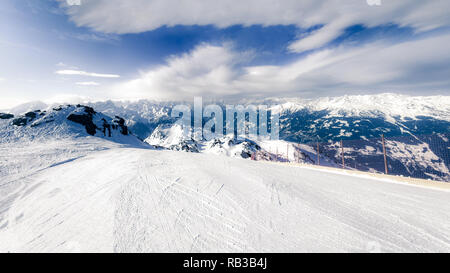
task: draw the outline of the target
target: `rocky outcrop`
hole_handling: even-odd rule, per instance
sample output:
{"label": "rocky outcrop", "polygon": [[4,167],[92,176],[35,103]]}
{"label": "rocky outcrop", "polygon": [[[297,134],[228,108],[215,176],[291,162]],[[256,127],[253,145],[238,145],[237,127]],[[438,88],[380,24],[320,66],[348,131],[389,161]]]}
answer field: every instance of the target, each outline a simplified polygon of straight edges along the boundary
{"label": "rocky outcrop", "polygon": [[125,120],[122,118],[118,116],[115,116],[115,119],[113,121],[113,125],[120,129],[121,134],[126,135],[130,134],[129,133],[128,127],[125,124]]}
{"label": "rocky outcrop", "polygon": [[87,133],[93,136],[95,135],[98,128],[94,123],[93,120],[93,115],[96,113],[93,108],[87,106],[77,105],[77,108],[81,108],[84,110],[77,113],[73,113],[71,114],[66,118],[70,121],[83,125],[85,128]]}
{"label": "rocky outcrop", "polygon": [[28,121],[29,120],[25,117],[21,117],[14,119],[12,123],[13,125],[18,126],[23,126],[27,125]]}
{"label": "rocky outcrop", "polygon": [[112,130],[119,130],[120,134],[127,136],[130,133],[127,126],[125,124],[125,120],[117,115],[111,122],[111,119],[106,117],[96,116],[97,112],[96,113],[92,107],[77,104],[77,112],[70,114],[67,118],[68,120],[82,125],[86,128],[87,133],[94,136],[97,132],[98,129],[102,132],[104,137],[112,137]]}
{"label": "rocky outcrop", "polygon": [[178,144],[170,146],[168,149],[176,151],[182,151],[186,152],[199,153],[199,148],[196,142],[187,140],[184,140]]}
{"label": "rocky outcrop", "polygon": [[35,119],[40,115],[44,115],[43,114],[40,110],[35,110],[37,111],[29,112],[28,112],[22,116],[19,117],[14,119],[12,123],[13,125],[18,126],[25,126],[29,123]]}
{"label": "rocky outcrop", "polygon": [[125,119],[118,116],[108,116],[101,112],[96,112],[91,106],[73,105],[63,105],[47,108],[47,110],[42,110],[30,111],[20,115],[15,116],[7,114],[1,114],[0,125],[0,142],[16,141],[21,138],[34,139],[44,139],[53,137],[58,138],[78,138],[89,137],[102,138],[112,142],[142,147],[149,147],[131,133],[127,126]]}
{"label": "rocky outcrop", "polygon": [[39,110],[35,112],[28,112],[25,114],[25,118],[26,117],[32,120],[36,118],[37,117],[37,113],[38,113],[41,111]]}
{"label": "rocky outcrop", "polygon": [[70,114],[67,118],[68,120],[82,125],[86,128],[86,132],[91,135],[93,136],[96,134],[97,126],[93,123],[92,118],[93,117],[88,114]]}
{"label": "rocky outcrop", "polygon": [[5,119],[3,120],[10,119],[14,118],[14,115],[5,113],[0,113],[0,119]]}

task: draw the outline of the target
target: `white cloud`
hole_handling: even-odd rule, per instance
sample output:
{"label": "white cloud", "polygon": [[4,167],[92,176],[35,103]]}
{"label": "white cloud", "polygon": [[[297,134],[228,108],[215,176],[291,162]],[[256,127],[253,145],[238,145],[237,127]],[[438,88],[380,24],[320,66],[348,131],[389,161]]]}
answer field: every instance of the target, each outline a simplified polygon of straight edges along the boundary
{"label": "white cloud", "polygon": [[115,98],[189,99],[197,95],[212,97],[243,96],[306,96],[341,95],[347,93],[391,91],[401,92],[428,91],[450,91],[450,66],[450,53],[446,47],[450,42],[450,34],[440,36],[392,45],[379,42],[370,44],[360,48],[341,47],[321,50],[288,64],[280,66],[243,66],[241,62],[245,54],[233,51],[230,46],[215,46],[204,44],[199,46],[189,53],[170,58],[165,65],[141,74],[137,79],[119,84],[112,89]]}
{"label": "white cloud", "polygon": [[92,97],[76,95],[77,94],[59,94],[44,100],[45,103],[50,105],[55,104],[64,104],[68,103],[70,104],[85,103],[90,101],[94,101]]}
{"label": "white cloud", "polygon": [[79,70],[79,68],[75,66],[72,66],[62,62],[57,63],[55,66],[60,67],[61,71],[62,69],[69,70]]}
{"label": "white cloud", "polygon": [[232,80],[239,76],[239,71],[234,68],[241,61],[247,57],[246,53],[239,54],[233,51],[227,46],[215,46],[203,44],[191,52],[177,57],[172,57],[167,60],[167,64],[156,69],[143,73],[139,79],[133,80],[119,85],[116,89],[116,94],[121,94],[125,93],[128,98],[150,97],[163,99],[170,98],[180,98],[183,94],[187,95],[204,94],[206,89],[211,94],[219,94],[226,93]]}
{"label": "white cloud", "polygon": [[99,86],[100,84],[96,82],[88,81],[90,82],[77,82],[76,85],[87,86]]}
{"label": "white cloud", "polygon": [[71,75],[86,76],[91,77],[110,78],[119,78],[120,76],[121,75],[109,74],[104,74],[94,73],[78,70],[59,70],[54,73],[61,75]]}
{"label": "white cloud", "polygon": [[225,27],[238,24],[247,25],[259,24],[264,25],[284,25],[293,24],[303,28],[320,25],[325,26],[308,36],[303,37],[288,47],[292,50],[300,52],[306,50],[320,47],[338,36],[346,27],[356,24],[363,24],[369,26],[385,25],[390,23],[413,27],[418,31],[427,30],[450,25],[450,17],[448,13],[450,6],[450,1],[427,1],[419,0],[383,1],[381,5],[368,5],[367,0],[342,1],[338,0],[245,0],[217,0],[213,1],[195,0],[136,0],[132,1],[114,0],[84,0],[80,6],[66,6],[68,15],[77,25],[90,27],[101,32],[121,34],[126,33],[136,33],[153,30],[162,26],[187,25],[215,25],[219,27]]}
{"label": "white cloud", "polygon": [[338,37],[347,26],[351,25],[351,21],[348,17],[330,23],[319,29],[313,32],[309,35],[302,39],[300,39],[290,44],[288,47],[291,51],[296,52],[301,52],[320,47],[324,45],[335,38]]}

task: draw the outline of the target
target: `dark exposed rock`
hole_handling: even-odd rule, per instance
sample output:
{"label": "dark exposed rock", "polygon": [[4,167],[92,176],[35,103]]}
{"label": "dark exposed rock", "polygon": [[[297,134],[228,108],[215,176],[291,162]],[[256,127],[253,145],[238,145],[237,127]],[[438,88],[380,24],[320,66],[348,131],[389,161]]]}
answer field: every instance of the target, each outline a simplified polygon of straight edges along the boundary
{"label": "dark exposed rock", "polygon": [[35,112],[28,112],[23,116],[17,118],[13,120],[12,124],[16,126],[24,126],[26,125],[37,117],[37,116],[36,112],[39,112],[37,111],[33,111]]}
{"label": "dark exposed rock", "polygon": [[29,112],[25,114],[25,117],[27,117],[31,119],[32,119],[36,118],[37,114],[34,112]]}
{"label": "dark exposed rock", "polygon": [[223,147],[221,146],[225,143],[219,139],[214,139],[212,145],[211,143],[211,147],[216,147],[214,146]]}
{"label": "dark exposed rock", "polygon": [[111,137],[111,125],[106,121],[107,120],[103,118],[102,120],[103,122],[103,133],[105,137],[106,135],[106,131],[108,131],[108,137]]}
{"label": "dark exposed rock", "polygon": [[19,126],[23,126],[27,125],[28,121],[28,118],[24,117],[20,117],[15,119],[14,119],[12,123],[14,124],[12,125]]}
{"label": "dark exposed rock", "polygon": [[67,118],[68,120],[82,125],[85,126],[86,130],[87,133],[93,136],[96,134],[97,126],[93,123],[93,119],[91,114],[80,114],[82,115],[74,114],[70,114]]}
{"label": "dark exposed rock", "polygon": [[14,118],[14,115],[5,113],[0,113],[0,119],[10,119]]}
{"label": "dark exposed rock", "polygon": [[129,134],[127,126],[120,126],[120,132],[124,135],[128,135]]}
{"label": "dark exposed rock", "polygon": [[129,133],[128,127],[125,124],[125,120],[122,118],[118,116],[115,116],[115,120],[114,118],[113,123],[116,125],[114,126],[113,124],[113,128],[120,128],[120,130],[121,134],[126,135],[130,134]]}
{"label": "dark exposed rock", "polygon": [[120,125],[125,125],[125,120],[122,118],[118,116],[115,116],[115,122]]}
{"label": "dark exposed rock", "polygon": [[251,153],[250,153],[247,151],[242,151],[241,153],[241,157],[245,159],[250,158],[251,157]]}
{"label": "dark exposed rock", "polygon": [[91,107],[82,105],[81,104],[77,104],[76,107],[79,108],[84,108],[85,113],[93,115],[94,114],[96,114],[95,110]]}
{"label": "dark exposed rock", "polygon": [[[79,104],[76,105],[77,108],[84,108],[84,113],[86,114],[70,114],[67,118],[68,120],[82,125],[85,126],[86,130],[87,133],[94,136],[96,134],[96,130],[99,129],[94,123],[93,120],[93,115],[96,114],[96,113],[92,107],[86,106]],[[67,106],[71,107],[71,104]]]}
{"label": "dark exposed rock", "polygon": [[199,153],[199,149],[196,143],[192,141],[183,141],[176,145],[172,145],[172,146],[168,148],[171,150],[178,151],[182,151],[195,153]]}

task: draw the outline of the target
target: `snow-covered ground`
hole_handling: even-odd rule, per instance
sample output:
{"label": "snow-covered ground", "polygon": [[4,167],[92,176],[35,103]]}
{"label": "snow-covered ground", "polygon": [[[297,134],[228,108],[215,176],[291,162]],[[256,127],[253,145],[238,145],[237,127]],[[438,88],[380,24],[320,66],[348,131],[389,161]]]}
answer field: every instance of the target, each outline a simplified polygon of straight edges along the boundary
{"label": "snow-covered ground", "polygon": [[[23,177],[13,177],[15,172],[0,170],[0,251],[5,252],[190,252],[361,252],[375,251],[390,252],[450,252],[450,191],[431,189],[364,177],[332,173],[320,170],[206,154],[132,148],[112,144],[102,140],[91,142],[93,138],[79,138],[84,144],[83,152],[61,153],[59,147],[65,146],[65,151],[77,150],[74,143],[61,145],[54,142],[48,144],[44,161],[37,156],[45,150],[27,154],[37,143],[24,148],[17,159],[24,164],[32,164],[33,168]],[[3,156],[12,157],[19,150],[2,146]]]}

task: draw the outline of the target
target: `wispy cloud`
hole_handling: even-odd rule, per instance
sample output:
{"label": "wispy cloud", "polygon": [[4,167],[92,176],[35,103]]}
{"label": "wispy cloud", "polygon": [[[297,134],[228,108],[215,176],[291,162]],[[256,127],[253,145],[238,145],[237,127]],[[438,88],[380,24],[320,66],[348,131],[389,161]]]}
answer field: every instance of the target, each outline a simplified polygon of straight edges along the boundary
{"label": "wispy cloud", "polygon": [[99,83],[90,81],[88,82],[77,82],[76,85],[87,86],[98,86],[101,84]]}
{"label": "wispy cloud", "polygon": [[135,1],[109,0],[107,1],[90,1],[82,2],[81,6],[67,6],[67,13],[78,26],[86,26],[100,32],[121,34],[130,33],[137,33],[154,30],[163,26],[186,25],[214,25],[218,27],[226,27],[234,25],[242,25],[246,26],[260,24],[265,26],[274,25],[295,25],[301,28],[308,28],[316,26],[324,26],[308,36],[300,38],[288,47],[291,51],[300,52],[321,47],[336,38],[349,26],[360,24],[370,27],[374,26],[392,24],[411,27],[418,31],[434,29],[450,25],[450,19],[448,12],[450,5],[450,1],[425,1],[421,0],[383,1],[381,5],[372,5],[373,1],[362,0],[354,1],[319,0],[288,0],[284,1],[274,0],[228,0],[202,1],[202,5],[197,1],[157,0],[147,1],[143,0]]}
{"label": "wispy cloud", "polygon": [[59,70],[54,73],[61,75],[81,76],[93,77],[106,78],[119,78],[120,76],[121,75],[111,74],[105,74],[95,73],[78,70]]}
{"label": "wispy cloud", "polygon": [[60,67],[61,71],[62,69],[69,70],[79,70],[79,68],[78,67],[69,65],[63,62],[60,62],[55,65],[58,67]]}

